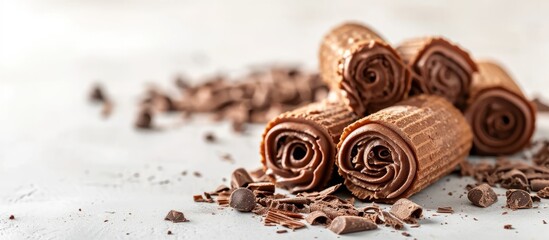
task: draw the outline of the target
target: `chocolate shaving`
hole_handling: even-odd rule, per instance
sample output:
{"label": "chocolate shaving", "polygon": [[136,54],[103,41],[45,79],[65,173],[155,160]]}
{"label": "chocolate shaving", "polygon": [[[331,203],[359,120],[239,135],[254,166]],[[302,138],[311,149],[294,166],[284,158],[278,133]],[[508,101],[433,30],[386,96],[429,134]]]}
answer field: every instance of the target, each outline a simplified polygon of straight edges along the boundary
{"label": "chocolate shaving", "polygon": [[532,100],[532,103],[536,106],[537,112],[549,112],[549,105],[548,105],[539,98],[538,99],[537,97]]}
{"label": "chocolate shaving", "polygon": [[436,212],[439,213],[447,213],[452,214],[454,213],[454,209],[453,211],[452,207],[438,207]]}
{"label": "chocolate shaving", "polygon": [[514,210],[519,209],[525,209],[532,208],[532,200],[528,192],[518,189],[511,189],[506,192],[507,201],[506,203],[506,207]]}
{"label": "chocolate shaving", "polygon": [[165,220],[170,221],[171,221],[174,223],[184,222],[188,222],[189,220],[185,218],[184,214],[181,212],[174,210],[172,210],[166,215]]}
{"label": "chocolate shaving", "polygon": [[385,225],[388,226],[392,227],[397,230],[399,230],[403,229],[404,225],[404,223],[399,219],[389,212],[383,211],[382,213],[385,220]]}
{"label": "chocolate shaving", "polygon": [[249,172],[249,175],[253,178],[255,182],[265,182],[269,181],[267,176],[265,173],[264,169],[262,167],[255,170]]}
{"label": "chocolate shaving", "polygon": [[544,188],[549,187],[549,180],[543,179],[532,179],[534,180],[530,181],[530,184],[532,191],[538,191],[543,189]]}
{"label": "chocolate shaving", "polygon": [[322,225],[326,225],[331,223],[331,220],[324,212],[320,211],[313,211],[305,218],[306,222],[307,222],[312,225],[316,225],[320,224]]}
{"label": "chocolate shaving", "polygon": [[253,183],[249,183],[247,187],[249,189],[255,192],[256,191],[260,191],[264,193],[271,193],[268,195],[272,195],[275,191],[275,187],[273,183],[269,182],[255,182]]}
{"label": "chocolate shaving", "polygon": [[265,224],[275,223],[291,229],[297,229],[305,227],[305,224],[293,219],[293,218],[286,215],[285,216],[285,212],[282,212],[273,210],[269,210],[266,215],[265,219],[264,220]]}
{"label": "chocolate shaving", "polygon": [[314,202],[309,206],[311,211],[321,211],[325,213],[330,219],[333,219],[339,216],[358,216],[359,212],[351,205],[347,203],[338,203],[323,201],[316,201],[318,202]]}
{"label": "chocolate shaving", "polygon": [[491,205],[497,201],[497,196],[493,189],[487,184],[482,184],[480,185],[475,187],[470,190],[469,189],[468,196],[467,194],[469,200],[476,206],[483,207],[487,207]]}
{"label": "chocolate shaving", "polygon": [[355,216],[340,216],[333,219],[333,220],[328,228],[330,230],[338,235],[350,233],[370,230],[377,229],[377,225],[369,219],[361,217]]}
{"label": "chocolate shaving", "polygon": [[239,168],[233,171],[231,178],[231,187],[234,188],[246,187],[249,183],[253,183],[254,182],[253,180],[246,170],[242,168]]}
{"label": "chocolate shaving", "polygon": [[394,216],[403,221],[410,224],[416,224],[418,223],[418,219],[422,217],[422,213],[423,211],[422,207],[415,203],[405,198],[402,198],[395,202],[390,211]]}
{"label": "chocolate shaving", "polygon": [[213,133],[209,132],[205,134],[204,137],[205,141],[211,143],[216,142],[217,140],[217,138]]}

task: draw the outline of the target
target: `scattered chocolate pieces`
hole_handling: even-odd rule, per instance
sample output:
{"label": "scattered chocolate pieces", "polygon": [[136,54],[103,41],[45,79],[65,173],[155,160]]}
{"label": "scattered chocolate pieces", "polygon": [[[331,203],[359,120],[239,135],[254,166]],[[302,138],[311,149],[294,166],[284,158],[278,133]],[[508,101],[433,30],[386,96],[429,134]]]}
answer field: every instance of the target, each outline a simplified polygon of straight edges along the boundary
{"label": "scattered chocolate pieces", "polygon": [[493,189],[487,184],[485,183],[470,189],[467,195],[469,200],[476,206],[483,207],[483,208],[487,207],[491,205],[497,201],[497,196]]}
{"label": "scattered chocolate pieces", "polygon": [[253,183],[254,181],[246,170],[242,168],[239,168],[233,171],[231,178],[231,187],[233,188],[246,187],[249,183]]}
{"label": "scattered chocolate pieces", "polygon": [[511,189],[506,192],[507,201],[506,206],[506,207],[514,210],[519,209],[525,209],[532,208],[532,200],[528,192],[518,189]]}
{"label": "scattered chocolate pieces", "polygon": [[501,184],[500,182],[501,187],[509,189],[521,189],[527,191],[529,190],[528,180],[525,174],[521,171],[517,169],[512,169],[502,175],[501,176]]}
{"label": "scattered chocolate pieces", "polygon": [[370,230],[377,229],[377,225],[369,219],[361,217],[355,216],[340,216],[333,219],[333,220],[328,228],[330,230],[338,235],[350,233]]}
{"label": "scattered chocolate pieces", "polygon": [[509,229],[507,230],[514,229],[511,224],[506,224],[505,226],[504,224],[504,229]]}
{"label": "scattered chocolate pieces", "polygon": [[239,211],[244,212],[249,212],[253,210],[255,206],[255,197],[252,191],[248,189],[244,188],[240,188],[233,191],[230,196],[229,205],[233,208]]}
{"label": "scattered chocolate pieces", "polygon": [[541,197],[542,198],[549,198],[549,187],[546,187],[542,189],[537,192],[537,196]]}
{"label": "scattered chocolate pieces", "polygon": [[439,213],[447,213],[452,214],[454,213],[454,209],[453,211],[452,207],[438,207],[436,212]]}
{"label": "scattered chocolate pieces", "polygon": [[324,212],[320,211],[314,211],[310,213],[305,219],[308,223],[312,225],[316,225],[320,224],[322,225],[326,225],[331,223],[331,220]]}
{"label": "scattered chocolate pieces", "polygon": [[165,220],[171,221],[174,223],[184,222],[188,222],[189,220],[185,218],[184,214],[181,212],[175,210],[171,210],[167,215],[165,218]]}
{"label": "scattered chocolate pieces", "polygon": [[403,221],[410,224],[416,224],[418,223],[418,219],[422,217],[422,213],[423,211],[422,207],[415,203],[405,198],[402,198],[395,202],[390,211],[394,216]]}

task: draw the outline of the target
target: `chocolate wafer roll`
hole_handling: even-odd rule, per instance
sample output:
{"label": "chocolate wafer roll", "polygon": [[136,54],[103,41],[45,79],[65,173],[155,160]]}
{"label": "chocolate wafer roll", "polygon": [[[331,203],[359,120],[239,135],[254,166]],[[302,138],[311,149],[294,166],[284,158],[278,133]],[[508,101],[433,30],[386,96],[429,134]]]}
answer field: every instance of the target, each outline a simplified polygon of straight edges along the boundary
{"label": "chocolate wafer roll", "polygon": [[346,23],[330,31],[324,38],[321,44],[319,54],[321,76],[333,89],[337,89],[343,101],[359,116],[363,116],[394,104],[402,100],[407,96],[411,82],[410,74],[397,52],[376,33],[367,27],[356,23]]}
{"label": "chocolate wafer roll", "polygon": [[396,49],[405,62],[413,72],[412,85],[410,95],[417,95],[423,93],[440,95],[444,97],[461,110],[465,107],[466,102],[469,95],[473,74],[479,70],[475,63],[466,51],[448,40],[440,37],[426,37],[407,40],[399,45]]}
{"label": "chocolate wafer roll", "polygon": [[338,146],[338,155],[336,163],[339,168],[338,172],[344,179],[344,183],[353,194],[360,199],[384,202],[393,202],[401,198],[407,198],[425,188],[450,172],[467,157],[472,145],[472,132],[461,112],[454,107],[447,100],[435,95],[419,95],[382,110],[359,120],[345,128]]}
{"label": "chocolate wafer roll", "polygon": [[267,125],[260,148],[263,165],[268,176],[277,186],[288,189],[291,193],[323,189],[334,174],[336,151],[336,145],[343,130],[347,125],[359,118],[340,102],[333,102],[329,99],[324,101],[310,104],[301,108],[281,114]]}
{"label": "chocolate wafer roll", "polygon": [[536,113],[535,108],[526,98],[519,87],[506,71],[496,63],[486,61],[478,62],[480,73],[473,80],[471,95],[465,114],[467,120],[471,126],[474,134],[474,141],[473,152],[480,155],[502,155],[516,153],[525,147],[529,142],[533,134],[535,127]]}

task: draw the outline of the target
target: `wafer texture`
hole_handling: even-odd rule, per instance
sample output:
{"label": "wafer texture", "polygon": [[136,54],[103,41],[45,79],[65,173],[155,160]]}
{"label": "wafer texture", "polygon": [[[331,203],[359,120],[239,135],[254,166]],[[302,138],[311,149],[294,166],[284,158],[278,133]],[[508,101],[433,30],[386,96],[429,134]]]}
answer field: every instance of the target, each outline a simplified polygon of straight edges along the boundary
{"label": "wafer texture", "polygon": [[471,130],[462,114],[446,100],[437,96],[419,95],[356,121],[345,129],[338,144],[338,157],[336,163],[339,168],[338,172],[344,179],[344,183],[351,192],[358,198],[386,202],[393,202],[401,198],[407,198],[423,189],[449,173],[468,156],[472,143],[472,135]]}

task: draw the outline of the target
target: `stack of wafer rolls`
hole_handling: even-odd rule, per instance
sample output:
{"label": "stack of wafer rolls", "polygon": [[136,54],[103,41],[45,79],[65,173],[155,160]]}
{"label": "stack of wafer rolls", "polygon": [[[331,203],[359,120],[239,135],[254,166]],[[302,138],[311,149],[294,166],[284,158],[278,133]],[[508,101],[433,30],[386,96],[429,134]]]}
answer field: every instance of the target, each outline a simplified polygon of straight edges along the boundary
{"label": "stack of wafer rolls", "polygon": [[367,27],[356,23],[346,23],[331,30],[323,39],[319,52],[320,72],[324,81],[340,94],[341,99],[357,116],[363,116],[392,105],[406,98],[411,82],[410,73],[398,54],[379,34]]}
{"label": "stack of wafer rolls", "polygon": [[434,95],[419,95],[377,112],[355,122],[345,128],[338,145],[338,154],[336,163],[339,168],[339,173],[344,179],[344,184],[359,199],[391,203],[399,199],[408,197],[418,192],[452,171],[467,157],[472,145],[472,132],[461,112],[445,99]]}
{"label": "stack of wafer rolls", "polygon": [[463,110],[470,93],[473,76],[478,69],[475,63],[466,51],[443,37],[424,37],[407,40],[400,44],[396,49],[404,61],[413,73],[413,77],[410,95],[415,95],[423,93],[443,96],[461,110]]}
{"label": "stack of wafer rolls", "polygon": [[535,129],[536,111],[533,105],[526,98],[519,87],[507,72],[501,66],[496,63],[488,61],[479,61],[478,64],[480,70],[478,75],[473,79],[471,94],[465,114],[467,120],[471,126],[474,134],[474,142],[473,153],[481,155],[500,155],[516,153],[522,149],[529,143]]}
{"label": "stack of wafer rolls", "polygon": [[336,145],[343,130],[348,125],[359,118],[340,101],[334,101],[329,98],[323,101],[311,104],[280,115],[267,124],[260,147],[262,162],[265,170],[271,181],[278,186],[286,189],[293,193],[323,189],[334,175],[336,151]]}

